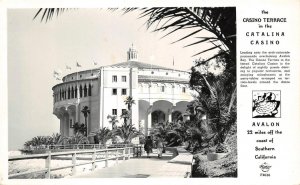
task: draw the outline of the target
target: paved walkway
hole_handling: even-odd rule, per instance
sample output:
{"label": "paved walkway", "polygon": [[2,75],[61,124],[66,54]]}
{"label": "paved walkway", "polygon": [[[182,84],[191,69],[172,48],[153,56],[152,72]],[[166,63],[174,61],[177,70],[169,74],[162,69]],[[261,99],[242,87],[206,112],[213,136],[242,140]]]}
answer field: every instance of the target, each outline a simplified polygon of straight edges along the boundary
{"label": "paved walkway", "polygon": [[[128,178],[139,178],[174,177],[178,177],[183,178],[187,174],[185,173],[190,172],[191,166],[189,163],[182,163],[182,161],[190,159],[190,156],[185,158],[184,156],[178,156],[174,158],[173,153],[169,152],[164,153],[162,158],[157,158],[157,154],[155,152],[151,154],[151,158],[147,158],[144,154],[141,158],[132,158],[129,160],[124,161],[120,160],[118,164],[107,168],[97,169],[95,171],[76,175],[69,178],[121,178],[119,177]],[[180,160],[171,161],[171,159],[177,159],[175,158],[180,157]]]}

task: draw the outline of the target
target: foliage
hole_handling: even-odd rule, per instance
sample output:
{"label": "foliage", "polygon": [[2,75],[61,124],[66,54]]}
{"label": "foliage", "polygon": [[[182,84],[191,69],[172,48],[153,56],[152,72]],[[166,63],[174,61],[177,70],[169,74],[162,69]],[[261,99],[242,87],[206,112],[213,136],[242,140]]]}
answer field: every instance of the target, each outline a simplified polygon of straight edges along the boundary
{"label": "foliage", "polygon": [[88,138],[82,134],[78,132],[75,134],[75,135],[67,137],[65,137],[65,141],[66,140],[68,144],[88,144],[89,142]]}
{"label": "foliage", "polygon": [[129,112],[131,109],[133,104],[135,104],[135,102],[133,98],[134,97],[128,96],[124,102],[125,102],[125,105],[127,105]]}
{"label": "foliage", "polygon": [[63,140],[63,136],[60,135],[62,134],[57,133],[53,133],[52,136],[38,136],[34,137],[30,140],[25,142],[24,145],[25,148],[29,148],[31,146],[38,149],[39,148],[44,148],[49,145],[57,145],[62,144]]}
{"label": "foliage", "polygon": [[216,147],[216,153],[227,153],[229,151],[227,146],[223,143],[221,144],[220,142]]}
{"label": "foliage", "polygon": [[53,133],[51,139],[50,143],[53,145],[58,145],[62,144],[63,140],[64,137],[59,133]]}
{"label": "foliage", "polygon": [[130,124],[132,123],[128,122],[129,118],[130,120],[131,114],[128,110],[124,110],[120,116],[124,121],[125,124]]}
{"label": "foliage", "polygon": [[131,143],[132,139],[141,135],[143,134],[137,130],[132,124],[131,120],[131,109],[133,104],[135,104],[135,102],[131,96],[128,96],[124,102],[127,106],[128,108],[128,110],[123,111],[120,117],[124,120],[121,126],[118,127],[112,131],[114,137],[115,136],[119,136],[123,141],[123,143],[127,143],[125,144]]}
{"label": "foliage", "polygon": [[184,140],[185,135],[185,131],[181,124],[179,123],[167,122],[165,123],[158,123],[152,128],[151,135],[152,135],[156,138],[160,138],[165,142],[167,146],[177,146],[181,144],[185,139]]}
{"label": "foliage", "polygon": [[107,118],[108,120],[109,118],[109,122],[112,126],[112,130],[116,128],[116,124],[119,122],[117,118],[117,116],[108,115]]}
{"label": "foliage", "polygon": [[88,115],[89,113],[90,115],[90,111],[88,107],[89,106],[84,106],[82,110],[81,111],[84,115],[85,119]]}
{"label": "foliage", "polygon": [[127,143],[125,144],[131,143],[132,139],[142,134],[131,124],[128,124],[124,122],[121,126],[117,127],[116,129],[112,131],[114,136],[119,136],[123,141],[123,143]]}
{"label": "foliage", "polygon": [[73,126],[74,132],[75,134],[79,133],[83,135],[85,134],[87,129],[86,125],[82,123],[83,124],[79,124],[77,121]]}
{"label": "foliage", "polygon": [[[142,17],[148,16],[147,24],[148,28],[154,25],[155,27],[155,31],[169,31],[165,36],[169,35],[180,30],[184,30],[190,33],[185,36],[172,43],[175,43],[191,37],[195,37],[199,39],[195,42],[185,46],[186,47],[204,43],[205,42],[211,43],[211,47],[197,53],[193,56],[199,55],[212,50],[219,49],[221,52],[206,60],[206,62],[219,56],[224,56],[226,55],[232,58],[232,61],[235,61],[236,51],[235,52],[236,42],[236,36],[235,25],[236,13],[235,8],[227,7],[211,8],[195,7],[191,8],[181,7],[169,7],[165,8],[155,8],[143,9]],[[209,37],[205,36],[200,37],[196,37],[200,33],[206,30],[215,36]]]}
{"label": "foliage", "polygon": [[94,133],[97,138],[99,142],[100,141],[101,144],[105,145],[108,140],[112,138],[112,134],[111,130],[107,129],[109,128],[104,127],[104,128],[99,129],[96,131],[92,132],[93,135]]}
{"label": "foliage", "polygon": [[80,132],[84,134],[83,135],[87,136],[87,123],[88,125],[87,121],[87,117],[89,113],[90,115],[90,111],[88,107],[89,106],[84,106],[82,110],[80,111],[83,113],[85,120],[85,122],[84,127],[82,127],[82,124],[81,127],[83,128],[85,128],[86,129],[82,132]]}

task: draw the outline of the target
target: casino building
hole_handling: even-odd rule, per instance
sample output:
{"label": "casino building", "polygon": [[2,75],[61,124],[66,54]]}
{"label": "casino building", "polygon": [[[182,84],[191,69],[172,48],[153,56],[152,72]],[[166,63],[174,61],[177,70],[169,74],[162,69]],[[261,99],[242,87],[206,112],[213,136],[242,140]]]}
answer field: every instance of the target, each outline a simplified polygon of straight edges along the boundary
{"label": "casino building", "polygon": [[[63,77],[62,82],[52,87],[54,102],[53,112],[60,121],[60,133],[64,136],[70,136],[74,134],[73,123],[87,123],[87,135],[100,128],[107,127],[113,129],[109,121],[108,115],[117,116],[119,123],[116,125],[121,125],[122,121],[120,117],[123,111],[127,109],[127,105],[123,101],[129,96],[133,97],[135,104],[132,105],[132,124],[137,128],[147,135],[155,123],[170,122],[180,119],[184,119],[188,103],[193,100],[192,93],[188,86],[189,80],[189,75],[186,71],[182,71],[145,63],[139,62],[138,57],[138,52],[132,45],[127,52],[127,61],[125,62],[69,74]],[[85,115],[81,112],[84,107],[89,109],[89,113]]]}

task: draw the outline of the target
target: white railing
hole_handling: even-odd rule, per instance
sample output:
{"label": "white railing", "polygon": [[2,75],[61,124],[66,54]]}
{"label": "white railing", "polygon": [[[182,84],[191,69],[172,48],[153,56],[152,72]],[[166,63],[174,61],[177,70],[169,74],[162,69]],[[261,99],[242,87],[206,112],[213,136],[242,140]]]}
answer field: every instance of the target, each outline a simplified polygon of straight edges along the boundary
{"label": "white railing", "polygon": [[92,149],[96,148],[97,149],[114,148],[120,148],[132,146],[137,147],[141,146],[142,145],[137,145],[119,144],[112,144],[108,145],[96,144],[67,144],[63,145],[52,145],[36,146],[28,147],[21,150],[24,151],[25,154],[27,150],[29,153],[30,151],[41,150],[48,150],[48,149],[52,150],[56,150],[73,149]]}
{"label": "white railing", "polygon": [[[50,178],[51,172],[54,171],[69,168],[71,168],[72,172],[72,176],[76,174],[76,167],[81,165],[92,164],[92,171],[96,169],[96,162],[100,162],[105,161],[105,167],[108,167],[108,160],[112,160],[115,159],[117,164],[119,159],[120,158],[124,159],[122,160],[130,159],[131,155],[135,155],[135,152],[131,152],[131,148],[134,151],[136,147],[126,147],[122,148],[115,148],[97,149],[95,148],[91,150],[80,151],[60,152],[52,153],[49,150],[47,154],[41,154],[22,156],[17,156],[9,157],[8,161],[15,161],[33,159],[45,159],[45,168],[38,170],[13,174],[9,174],[8,176],[9,178],[13,178],[24,175],[35,173],[45,173],[45,178]],[[72,157],[72,164],[70,165],[59,167],[52,168],[51,165],[51,158],[54,157],[65,156],[67,155],[71,155]],[[91,160],[87,162],[85,162],[77,163],[77,154],[91,154],[92,156]],[[97,155],[98,155],[102,153],[101,158],[97,159]],[[141,147],[138,147],[138,151]]]}

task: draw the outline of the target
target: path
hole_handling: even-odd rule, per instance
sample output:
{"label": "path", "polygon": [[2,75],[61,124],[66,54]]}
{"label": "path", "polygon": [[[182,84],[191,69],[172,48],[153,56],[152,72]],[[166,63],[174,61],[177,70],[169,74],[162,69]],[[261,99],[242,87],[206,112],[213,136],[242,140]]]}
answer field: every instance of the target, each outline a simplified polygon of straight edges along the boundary
{"label": "path", "polygon": [[171,160],[174,159],[172,152],[166,152],[161,159],[157,158],[157,153],[152,153],[151,158],[147,158],[144,154],[141,158],[132,158],[129,160],[123,161],[119,161],[119,164],[107,168],[97,169],[92,172],[85,173],[70,177],[71,178],[118,178],[122,177],[129,178],[138,178],[173,177],[179,177],[183,178],[186,174],[186,172],[190,172],[190,168],[191,168],[190,164],[182,162],[185,157],[180,155],[176,157],[181,161]]}

